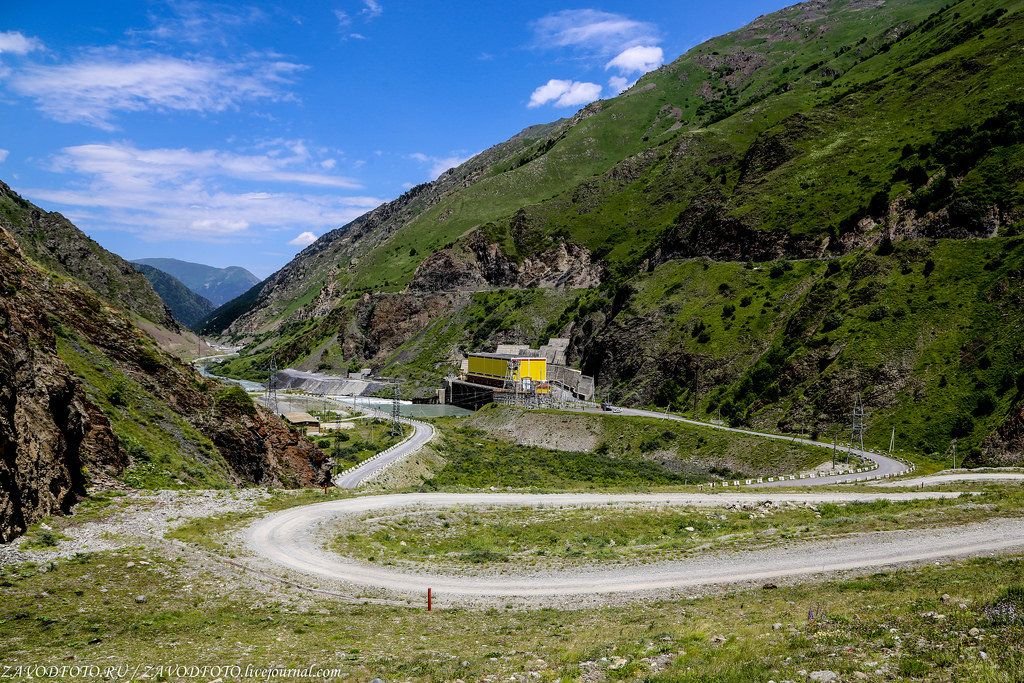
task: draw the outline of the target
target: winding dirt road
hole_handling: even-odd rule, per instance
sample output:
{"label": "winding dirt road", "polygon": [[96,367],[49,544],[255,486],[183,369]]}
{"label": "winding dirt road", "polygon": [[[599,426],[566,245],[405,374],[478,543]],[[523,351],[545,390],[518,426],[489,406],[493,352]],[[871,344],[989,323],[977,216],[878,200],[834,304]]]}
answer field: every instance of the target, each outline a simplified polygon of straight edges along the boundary
{"label": "winding dirt road", "polygon": [[294,508],[270,515],[249,527],[244,535],[250,551],[275,566],[357,595],[369,589],[391,596],[421,596],[429,585],[446,604],[480,604],[498,599],[519,598],[532,603],[566,604],[566,598],[623,595],[634,597],[703,586],[766,581],[1024,549],[1024,519],[1001,519],[946,529],[924,529],[866,534],[645,565],[488,575],[418,572],[373,565],[340,556],[324,549],[332,523],[349,516],[389,509],[464,506],[599,506],[613,504],[672,506],[720,506],[731,504],[774,502],[813,503],[885,500],[897,501],[955,497],[961,494],[946,492],[865,493],[836,493],[662,494],[401,494],[361,497]]}

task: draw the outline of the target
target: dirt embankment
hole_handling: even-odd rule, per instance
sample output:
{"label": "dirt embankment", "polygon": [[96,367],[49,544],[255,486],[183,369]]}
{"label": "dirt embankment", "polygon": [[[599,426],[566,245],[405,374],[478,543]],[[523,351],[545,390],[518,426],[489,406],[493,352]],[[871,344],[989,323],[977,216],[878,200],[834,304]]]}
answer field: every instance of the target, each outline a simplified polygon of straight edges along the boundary
{"label": "dirt embankment", "polygon": [[508,408],[495,407],[475,414],[466,420],[467,425],[481,430],[493,436],[523,445],[573,452],[589,452],[595,450],[603,438],[603,425],[598,417],[585,415],[572,415],[522,411]]}

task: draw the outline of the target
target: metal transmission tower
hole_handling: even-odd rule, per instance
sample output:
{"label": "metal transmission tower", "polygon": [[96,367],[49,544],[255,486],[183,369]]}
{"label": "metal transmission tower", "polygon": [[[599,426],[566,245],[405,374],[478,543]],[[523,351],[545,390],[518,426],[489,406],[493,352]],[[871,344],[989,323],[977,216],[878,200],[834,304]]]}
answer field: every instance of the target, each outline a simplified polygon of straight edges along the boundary
{"label": "metal transmission tower", "polygon": [[517,372],[518,364],[516,360],[510,359],[506,366],[506,370],[503,382],[503,388],[505,392],[504,398],[504,402],[510,405],[517,405],[519,402],[519,391],[518,384],[515,378]]}
{"label": "metal transmission tower", "polygon": [[855,396],[854,406],[852,412],[851,441],[851,452],[854,447],[859,445],[860,450],[864,450],[864,422],[865,412],[863,402],[859,393]]}
{"label": "metal transmission tower", "polygon": [[275,416],[279,414],[279,409],[277,393],[277,381],[276,376],[277,372],[276,355],[272,353],[270,364],[265,396],[265,403],[267,407]]}
{"label": "metal transmission tower", "polygon": [[401,436],[403,432],[400,420],[400,383],[396,382],[393,387],[391,425],[391,436]]}

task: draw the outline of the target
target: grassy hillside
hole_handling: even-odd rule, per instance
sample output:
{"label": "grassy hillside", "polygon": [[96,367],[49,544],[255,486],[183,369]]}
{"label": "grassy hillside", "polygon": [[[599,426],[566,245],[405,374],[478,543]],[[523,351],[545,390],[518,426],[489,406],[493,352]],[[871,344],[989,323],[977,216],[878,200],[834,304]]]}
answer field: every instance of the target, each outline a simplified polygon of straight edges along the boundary
{"label": "grassy hillside", "polygon": [[250,345],[223,370],[240,376],[260,374],[272,350],[283,363],[330,371],[367,364],[427,388],[452,369],[463,353],[503,341],[536,343],[552,335],[571,337],[570,359],[598,379],[601,394],[622,402],[681,407],[696,416],[720,416],[735,423],[826,434],[842,429],[858,392],[868,406],[869,442],[886,446],[894,426],[901,445],[943,457],[955,438],[970,462],[1019,460],[985,441],[1020,401],[1020,232],[1024,223],[1024,104],[1016,55],[1024,38],[1023,2],[974,2],[834,0],[802,3],[696,47],[614,99],[590,104],[573,118],[524,134],[317,242],[222,321],[227,335]]}
{"label": "grassy hillside", "polygon": [[236,266],[221,268],[169,258],[147,258],[134,261],[134,263],[155,268],[177,279],[192,291],[211,302],[215,306],[219,306],[241,295],[260,282],[257,277],[244,268]]}
{"label": "grassy hillside", "polygon": [[154,267],[141,263],[136,263],[135,266],[146,278],[171,312],[175,319],[190,328],[194,328],[197,323],[213,311],[213,303],[189,289],[178,279]]}

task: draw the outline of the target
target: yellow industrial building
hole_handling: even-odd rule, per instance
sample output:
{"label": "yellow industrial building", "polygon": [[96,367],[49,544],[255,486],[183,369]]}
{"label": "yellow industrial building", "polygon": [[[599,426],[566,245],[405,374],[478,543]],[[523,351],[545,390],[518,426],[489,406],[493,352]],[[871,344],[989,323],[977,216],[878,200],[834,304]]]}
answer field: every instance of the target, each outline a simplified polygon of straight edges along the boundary
{"label": "yellow industrial building", "polygon": [[492,353],[475,353],[469,355],[466,376],[466,381],[502,388],[511,379],[517,390],[535,391],[539,394],[545,394],[549,392],[547,373],[547,359],[543,357],[531,357]]}

